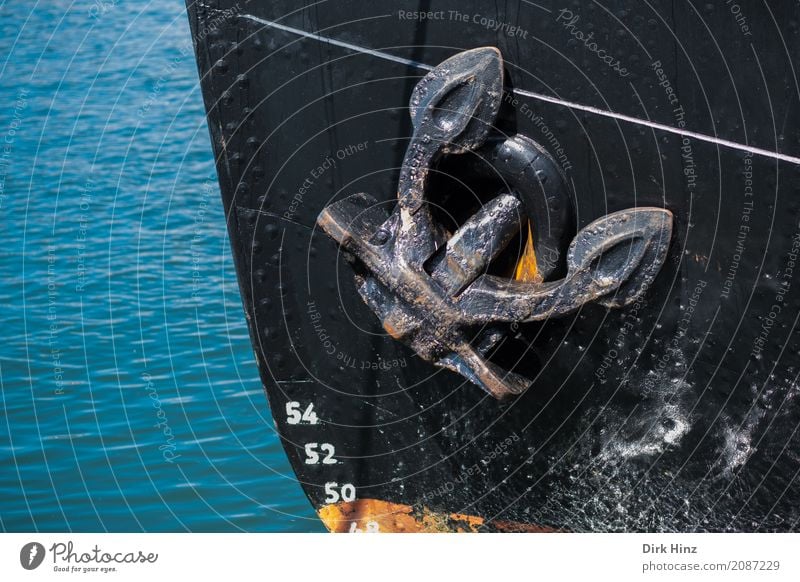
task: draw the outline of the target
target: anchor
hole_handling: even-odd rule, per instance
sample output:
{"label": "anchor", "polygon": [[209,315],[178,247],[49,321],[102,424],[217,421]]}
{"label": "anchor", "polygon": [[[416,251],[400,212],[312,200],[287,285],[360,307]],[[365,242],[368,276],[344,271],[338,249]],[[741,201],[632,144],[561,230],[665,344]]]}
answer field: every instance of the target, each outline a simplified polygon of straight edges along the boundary
{"label": "anchor", "polygon": [[[389,335],[411,347],[423,359],[458,373],[499,400],[517,396],[528,388],[532,380],[489,361],[488,354],[504,337],[503,325],[537,321],[567,315],[592,302],[615,309],[634,302],[648,289],[666,259],[672,232],[672,213],[662,208],[638,207],[608,214],[578,231],[564,252],[569,202],[566,180],[555,162],[539,144],[524,135],[503,136],[494,127],[503,97],[503,61],[498,48],[484,47],[458,53],[429,72],[414,88],[409,105],[414,130],[400,172],[395,209],[389,214],[372,195],[359,193],[327,206],[316,219],[319,225],[352,259],[359,294],[378,317]],[[428,193],[429,172],[443,157],[468,153],[479,155],[508,186],[451,233],[434,219]],[[528,234],[525,252],[512,279],[489,273],[489,266],[518,234]],[[561,279],[549,280],[563,262],[566,273]]]}

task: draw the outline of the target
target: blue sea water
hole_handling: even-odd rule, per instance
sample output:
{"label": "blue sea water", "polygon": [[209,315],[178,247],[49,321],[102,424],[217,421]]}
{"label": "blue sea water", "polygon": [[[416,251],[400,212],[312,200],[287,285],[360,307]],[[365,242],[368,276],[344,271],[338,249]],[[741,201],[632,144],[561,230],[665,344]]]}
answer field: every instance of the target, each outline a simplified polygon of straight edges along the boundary
{"label": "blue sea water", "polygon": [[259,380],[246,329],[226,233],[183,0],[50,0],[0,3],[0,399],[0,529],[6,531],[318,531],[322,529],[283,455]]}

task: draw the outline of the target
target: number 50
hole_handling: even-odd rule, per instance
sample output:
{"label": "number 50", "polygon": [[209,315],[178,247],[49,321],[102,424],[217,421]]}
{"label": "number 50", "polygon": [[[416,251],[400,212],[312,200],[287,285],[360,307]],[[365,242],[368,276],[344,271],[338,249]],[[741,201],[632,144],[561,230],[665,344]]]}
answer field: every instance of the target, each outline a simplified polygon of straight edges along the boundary
{"label": "number 50", "polygon": [[341,499],[342,501],[349,502],[355,500],[356,494],[356,490],[353,484],[349,483],[344,483],[340,488],[337,482],[329,482],[325,484],[326,503],[336,503]]}

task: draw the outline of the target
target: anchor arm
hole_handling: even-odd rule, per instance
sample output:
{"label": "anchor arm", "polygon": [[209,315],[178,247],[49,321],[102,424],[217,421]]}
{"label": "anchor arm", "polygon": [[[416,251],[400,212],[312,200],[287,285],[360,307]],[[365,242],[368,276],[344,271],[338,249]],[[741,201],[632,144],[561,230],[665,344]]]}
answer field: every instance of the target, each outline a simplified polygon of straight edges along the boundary
{"label": "anchor arm", "polygon": [[635,301],[648,287],[665,260],[671,236],[672,214],[666,210],[655,208],[639,208],[614,213],[593,222],[578,233],[570,246],[567,257],[568,273],[564,279],[542,285],[503,279],[485,274],[474,281],[457,300],[465,323],[480,324],[507,322],[536,321],[572,313],[588,302],[595,301],[610,307],[619,307]]}

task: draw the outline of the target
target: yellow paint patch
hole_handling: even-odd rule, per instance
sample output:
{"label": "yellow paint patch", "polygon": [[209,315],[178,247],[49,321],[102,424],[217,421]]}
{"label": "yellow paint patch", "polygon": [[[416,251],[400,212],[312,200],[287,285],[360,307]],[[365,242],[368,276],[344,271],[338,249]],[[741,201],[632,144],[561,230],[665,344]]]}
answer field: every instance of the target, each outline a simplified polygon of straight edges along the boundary
{"label": "yellow paint patch", "polygon": [[392,337],[396,339],[400,339],[401,335],[399,331],[395,329],[391,322],[387,320],[383,322],[383,326],[386,332]]}
{"label": "yellow paint patch", "polygon": [[538,271],[538,269],[533,241],[531,224],[528,220],[528,229],[527,238],[524,251],[516,266],[514,276],[514,280],[526,282],[538,283],[542,283],[542,278]]}
{"label": "yellow paint patch", "polygon": [[482,517],[456,513],[447,514],[434,512],[425,507],[416,509],[408,505],[393,503],[375,499],[361,499],[354,501],[328,505],[321,507],[318,513],[325,526],[333,533],[360,533],[364,532],[387,533],[476,533],[480,531],[511,532],[552,532],[552,529],[534,525],[503,521],[487,522]]}

